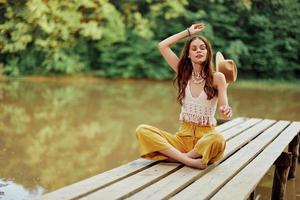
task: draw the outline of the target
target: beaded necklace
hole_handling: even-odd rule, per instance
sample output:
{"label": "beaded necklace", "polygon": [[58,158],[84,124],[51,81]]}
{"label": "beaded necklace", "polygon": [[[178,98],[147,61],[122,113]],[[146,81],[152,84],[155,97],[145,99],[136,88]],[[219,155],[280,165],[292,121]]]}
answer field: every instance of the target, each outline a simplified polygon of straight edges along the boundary
{"label": "beaded necklace", "polygon": [[196,84],[201,84],[205,79],[201,76],[201,72],[196,73],[195,71],[192,71],[192,82]]}

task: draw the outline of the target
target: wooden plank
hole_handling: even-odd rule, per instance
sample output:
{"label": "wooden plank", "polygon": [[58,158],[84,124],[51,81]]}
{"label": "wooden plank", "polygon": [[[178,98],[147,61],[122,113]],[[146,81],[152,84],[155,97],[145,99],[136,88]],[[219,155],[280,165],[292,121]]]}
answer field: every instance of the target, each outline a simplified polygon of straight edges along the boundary
{"label": "wooden plank", "polygon": [[[128,198],[129,199],[162,199],[170,198],[173,195],[196,180],[200,177],[214,168],[220,162],[228,157],[234,152],[250,140],[254,138],[264,130],[276,122],[273,120],[263,120],[237,137],[234,138],[227,143],[226,148],[227,149],[229,148],[230,150],[225,150],[223,159],[218,162],[214,164],[209,166],[206,170],[199,170],[188,167],[184,167],[173,173],[161,180],[153,184],[139,192]],[[245,127],[248,127],[248,124],[245,124]]]}
{"label": "wooden plank", "polygon": [[232,154],[244,145],[250,141],[265,130],[277,121],[273,120],[271,120],[265,119],[254,126],[238,135],[227,142],[227,147],[224,152],[224,154],[225,154],[229,153],[230,155]]}
{"label": "wooden plank", "polygon": [[241,199],[246,199],[255,188],[262,178],[267,172],[272,165],[284,150],[292,139],[300,132],[300,122],[294,122],[286,129],[262,152],[248,165],[222,188],[214,195],[212,199],[216,200],[220,199],[224,200]]}
{"label": "wooden plank", "polygon": [[79,182],[69,185],[65,187],[52,192],[46,194],[39,198],[45,200],[55,200],[59,199],[61,200],[77,198],[81,196],[102,188],[119,180],[129,176],[142,170],[152,166],[156,161],[152,161],[143,159],[138,159],[131,162],[118,167],[111,170],[89,178]]}
{"label": "wooden plank", "polygon": [[216,129],[217,131],[221,132],[226,130],[227,129],[232,128],[232,127],[240,124],[244,122],[245,122],[251,118],[239,117],[237,118],[235,118],[229,121],[217,126]]}
{"label": "wooden plank", "polygon": [[166,176],[176,170],[182,165],[178,163],[160,163],[159,165],[155,165],[136,174],[107,187],[106,187],[91,194],[83,197],[82,199],[86,200],[103,199],[117,199],[124,198],[132,194],[149,185]]}
{"label": "wooden plank", "polygon": [[[63,199],[61,200],[68,199],[77,198],[93,192],[109,185],[116,182],[153,165],[155,161],[151,161],[143,159],[138,159],[131,162],[111,170],[89,178],[73,184],[67,186],[52,192],[46,194],[39,198],[40,199],[54,200],[59,199]],[[219,131],[225,130],[234,126],[242,123],[248,120],[248,118],[239,117],[241,118],[236,118],[221,125],[215,128]]]}
{"label": "wooden plank", "polygon": [[254,118],[250,118],[250,119],[243,123],[236,126],[235,125],[233,129],[227,130],[222,132],[223,135],[226,140],[229,140],[236,136],[244,130],[253,126],[259,122],[263,120],[262,119]]}
{"label": "wooden plank", "polygon": [[212,170],[190,185],[182,191],[173,197],[172,199],[193,199],[197,196],[202,198],[200,199],[208,199],[212,196],[228,181],[253,159],[269,144],[280,134],[280,132],[290,123],[286,121],[280,121],[265,131],[233,155]]}

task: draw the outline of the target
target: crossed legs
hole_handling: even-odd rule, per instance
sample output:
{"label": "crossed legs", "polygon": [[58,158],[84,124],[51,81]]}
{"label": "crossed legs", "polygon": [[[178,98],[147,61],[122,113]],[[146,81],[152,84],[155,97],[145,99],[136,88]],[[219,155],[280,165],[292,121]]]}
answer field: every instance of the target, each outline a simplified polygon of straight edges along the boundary
{"label": "crossed legs", "polygon": [[203,163],[201,158],[198,158],[201,156],[198,154],[193,150],[187,153],[183,153],[173,147],[170,148],[165,150],[159,151],[162,154],[168,157],[169,158],[168,161],[177,161],[182,163],[188,166],[200,169],[205,169],[207,166],[207,164]]}
{"label": "crossed legs", "polygon": [[[136,130],[136,134],[140,145],[141,156],[147,159],[158,160],[178,161],[188,166],[200,169],[205,169],[210,159],[216,157],[213,155],[218,153],[220,148],[214,148],[220,145],[214,144],[214,142],[219,137],[215,138],[217,134],[207,134],[210,136],[205,136],[200,140],[196,144],[195,148],[186,153],[181,153],[186,151],[185,145],[181,139],[177,136],[161,130],[155,127],[147,125],[140,125]],[[185,141],[188,143],[190,141]]]}

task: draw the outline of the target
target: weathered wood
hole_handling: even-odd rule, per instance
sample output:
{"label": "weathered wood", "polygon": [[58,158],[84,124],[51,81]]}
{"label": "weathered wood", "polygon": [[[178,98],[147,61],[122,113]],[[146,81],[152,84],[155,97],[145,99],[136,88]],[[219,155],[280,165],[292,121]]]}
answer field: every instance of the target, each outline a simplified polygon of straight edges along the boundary
{"label": "weathered wood", "polygon": [[[171,199],[194,199],[196,195],[202,198],[200,199],[208,199],[212,197],[217,191],[231,179],[254,158],[269,144],[274,140],[286,126],[289,122],[280,122],[265,131],[250,142],[230,157],[225,161],[221,163],[208,173],[203,176],[180,192]],[[235,190],[230,192],[235,193]],[[232,198],[235,199],[241,199],[239,198]]]}
{"label": "weathered wood", "polygon": [[[241,147],[246,144],[261,133],[275,123],[275,120],[270,120],[266,119],[262,121],[261,121],[254,126],[244,131],[243,131],[238,135],[232,139],[227,142],[227,147],[224,152],[226,155],[228,151],[229,152],[233,153],[236,151]],[[281,123],[277,123],[275,127],[279,128],[284,124],[288,122],[283,122]]]}
{"label": "weathered wood", "polygon": [[97,175],[76,183],[69,185],[65,187],[52,192],[46,194],[38,199],[51,200],[58,200],[56,199],[64,200],[77,198],[90,193],[96,190],[100,189],[118,181],[152,166],[156,162],[143,159],[138,159],[131,162],[103,173]]}
{"label": "weathered wood", "polygon": [[253,191],[250,195],[249,200],[255,200],[255,191]]}
{"label": "weathered wood", "polygon": [[[173,173],[161,180],[155,183],[130,197],[129,199],[163,199],[168,198],[175,194],[182,189],[199,178],[212,169],[222,161],[228,157],[238,149],[262,132],[264,130],[270,126],[276,121],[273,120],[265,120],[248,129],[250,123],[246,123],[239,125],[240,132],[242,132],[245,137],[236,137],[231,140],[227,143],[226,148],[230,148],[232,150],[225,150],[223,159],[211,165],[205,170],[201,170],[193,169],[188,167],[184,167]],[[226,133],[223,132],[222,134],[224,137]],[[274,129],[281,128],[278,126]],[[232,130],[236,130],[235,126]],[[231,129],[227,131],[230,132]],[[248,130],[243,132],[246,129]]]}
{"label": "weathered wood", "polygon": [[155,165],[148,169],[142,171],[125,179],[118,182],[114,184],[104,188],[82,198],[80,198],[86,200],[105,199],[118,199],[125,198],[138,191],[150,185],[155,182],[171,173],[177,169],[182,165],[178,163],[160,163],[159,165]]}
{"label": "weathered wood", "polygon": [[233,127],[233,129],[227,130],[222,132],[222,133],[227,141],[228,140],[229,140],[236,136],[242,132],[242,130],[244,130],[253,126],[258,123],[262,121],[262,119],[254,118],[252,118],[248,120],[243,123]]}
{"label": "weathered wood", "polygon": [[299,153],[298,151],[299,147],[299,137],[298,133],[289,145],[288,150],[288,151],[292,153],[292,162],[289,170],[288,179],[291,179],[296,177],[296,171],[298,159]]}
{"label": "weathered wood", "polygon": [[[298,151],[298,161],[300,164],[300,142],[298,148],[299,148]],[[300,133],[298,133],[298,137],[300,138]]]}
{"label": "weathered wood", "polygon": [[[300,164],[300,143],[299,141],[298,152],[298,161]],[[300,138],[300,133],[298,133],[298,137]]]}
{"label": "weathered wood", "polygon": [[239,118],[235,118],[230,120],[221,119],[217,119],[217,126],[219,126],[226,123],[228,124],[229,122],[232,123],[240,123],[238,121],[242,122],[243,121],[247,120],[249,118],[243,117],[237,117]]}
{"label": "weathered wood", "polygon": [[235,126],[240,125],[245,122],[251,119],[243,117],[238,117],[240,118],[236,118],[229,121],[221,124],[216,127],[216,130],[220,132],[222,132],[226,130],[227,129],[231,128]]}
{"label": "weathered wood", "polygon": [[280,156],[275,162],[275,169],[273,182],[272,193],[272,200],[284,200],[286,185],[288,174],[289,168],[291,164],[292,158],[292,154],[289,152],[283,152]]}
{"label": "weathered wood", "polygon": [[294,122],[286,128],[273,142],[248,165],[216,193],[212,198],[212,200],[224,200],[241,199],[245,199],[245,196],[249,196],[254,189],[260,181],[261,179],[267,172],[275,161],[290,142],[294,138],[296,134],[300,129],[300,122]]}

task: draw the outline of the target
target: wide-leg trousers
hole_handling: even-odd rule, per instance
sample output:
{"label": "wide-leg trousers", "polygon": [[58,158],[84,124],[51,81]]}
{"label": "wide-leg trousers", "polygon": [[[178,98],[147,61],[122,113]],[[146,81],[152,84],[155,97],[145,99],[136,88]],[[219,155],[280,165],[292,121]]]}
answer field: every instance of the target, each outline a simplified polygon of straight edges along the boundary
{"label": "wide-leg trousers", "polygon": [[166,131],[161,130],[153,126],[143,124],[138,126],[136,130],[136,135],[139,142],[140,152],[141,157],[152,160],[164,160],[168,158],[164,155],[159,152],[173,147],[181,152],[186,153],[194,149],[195,152],[199,154],[202,159],[203,163],[210,164],[222,158],[226,144],[226,142],[223,136],[215,130],[215,127],[209,126],[198,126],[194,124],[182,122],[176,134],[172,134]]}

